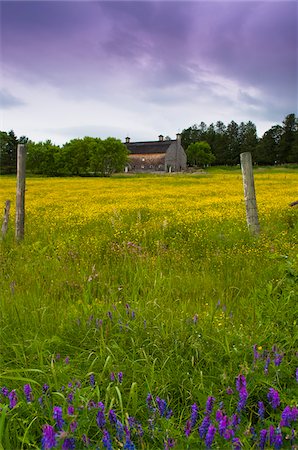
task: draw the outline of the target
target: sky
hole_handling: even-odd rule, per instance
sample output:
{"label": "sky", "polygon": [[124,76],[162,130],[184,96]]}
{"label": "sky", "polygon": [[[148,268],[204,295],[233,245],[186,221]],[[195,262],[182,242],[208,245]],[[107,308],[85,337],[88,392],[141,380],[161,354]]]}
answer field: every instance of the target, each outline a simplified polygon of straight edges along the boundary
{"label": "sky", "polygon": [[222,120],[226,125],[233,119],[236,123],[251,121],[256,124],[259,137],[274,124],[281,123],[288,113],[297,113],[298,95],[298,5],[297,1],[275,0],[160,1],[58,1],[18,1],[0,1],[1,40],[0,45],[1,74],[0,83],[0,130],[7,131],[13,129],[18,137],[25,135],[34,141],[50,140],[60,145],[74,138],[92,136],[104,139],[110,135],[123,141],[127,135],[134,141],[157,140],[159,134],[175,138],[176,133],[202,121],[208,125]]}

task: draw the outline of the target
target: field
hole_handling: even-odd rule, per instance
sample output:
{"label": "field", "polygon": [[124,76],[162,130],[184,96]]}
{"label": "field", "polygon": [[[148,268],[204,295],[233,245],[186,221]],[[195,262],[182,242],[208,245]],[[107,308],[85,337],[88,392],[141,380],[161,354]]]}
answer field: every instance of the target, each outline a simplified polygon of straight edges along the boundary
{"label": "field", "polygon": [[241,171],[212,169],[208,173],[130,176],[115,176],[111,178],[28,178],[26,185],[26,214],[25,241],[15,244],[13,227],[16,179],[12,177],[0,177],[0,206],[8,199],[12,200],[11,222],[7,236],[0,244],[0,368],[0,449],[114,449],[284,448],[298,448],[297,419],[298,354],[297,349],[298,209],[288,205],[298,199],[298,170],[256,169],[255,178],[261,233],[259,237],[252,237],[247,230]]}

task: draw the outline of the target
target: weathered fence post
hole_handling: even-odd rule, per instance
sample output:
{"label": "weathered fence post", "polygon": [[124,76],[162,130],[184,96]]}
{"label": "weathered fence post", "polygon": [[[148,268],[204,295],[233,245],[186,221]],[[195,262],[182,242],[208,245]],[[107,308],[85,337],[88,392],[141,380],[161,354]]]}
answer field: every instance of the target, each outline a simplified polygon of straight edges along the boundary
{"label": "weathered fence post", "polygon": [[7,232],[8,228],[9,218],[11,201],[10,200],[6,200],[5,204],[3,220],[2,226],[1,230],[2,238],[3,240]]}
{"label": "weathered fence post", "polygon": [[25,211],[25,182],[26,160],[26,146],[23,144],[18,144],[17,151],[17,181],[16,204],[16,218],[15,237],[18,242],[24,238]]}
{"label": "weathered fence post", "polygon": [[256,199],[254,182],[252,161],[251,152],[240,153],[240,158],[242,174],[243,179],[244,195],[246,207],[246,211],[247,223],[249,229],[252,234],[257,235],[260,233],[260,228],[258,218],[257,206]]}

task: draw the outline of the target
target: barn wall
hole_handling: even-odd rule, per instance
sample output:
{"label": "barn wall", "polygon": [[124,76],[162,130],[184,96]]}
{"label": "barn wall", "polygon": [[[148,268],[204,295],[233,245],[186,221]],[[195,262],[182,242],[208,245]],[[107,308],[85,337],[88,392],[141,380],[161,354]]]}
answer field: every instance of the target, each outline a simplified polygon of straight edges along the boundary
{"label": "barn wall", "polygon": [[165,153],[161,154],[139,154],[129,155],[129,166],[130,170],[135,171],[165,171]]}

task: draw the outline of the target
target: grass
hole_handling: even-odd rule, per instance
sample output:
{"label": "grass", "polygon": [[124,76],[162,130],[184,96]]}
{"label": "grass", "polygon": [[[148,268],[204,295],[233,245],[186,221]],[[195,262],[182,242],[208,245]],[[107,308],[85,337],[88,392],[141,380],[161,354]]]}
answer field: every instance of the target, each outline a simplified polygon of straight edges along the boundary
{"label": "grass", "polygon": [[[217,428],[213,448],[238,448],[237,437],[244,448],[262,448],[260,431],[274,425],[275,435],[285,406],[295,407],[297,355],[297,209],[287,206],[296,199],[297,171],[285,169],[256,171],[255,180],[262,233],[258,238],[251,237],[246,228],[241,175],[239,170],[230,171],[213,169],[206,174],[115,177],[108,179],[77,178],[63,179],[28,178],[26,197],[26,239],[20,244],[14,243],[12,224],[5,240],[1,242],[0,265],[1,312],[0,317],[1,348],[0,443],[5,450],[40,448],[44,424],[55,427],[57,448],[109,448],[102,429],[109,431],[114,449],[129,448],[130,438],[138,449],[168,449],[175,443],[176,448],[205,448],[206,432],[201,439],[197,430],[206,416],[205,405],[208,395],[216,397],[216,404],[210,418]],[[104,402],[107,423],[109,410],[113,409],[122,425],[127,427],[122,438],[112,423],[101,428],[97,424],[98,402]],[[226,440],[218,431],[220,423],[214,416],[220,407],[220,402],[224,402],[224,412],[231,422],[234,412],[241,418],[240,424],[230,424],[231,436]],[[240,374],[246,377],[248,396],[244,409],[237,411],[239,393],[235,387],[235,379]],[[15,196],[15,178],[1,177],[0,203]],[[199,417],[188,438],[183,434],[193,403],[199,405]],[[284,449],[295,445],[294,414],[293,424],[281,428]],[[53,417],[53,406],[62,406],[64,423],[62,435]],[[269,387],[279,391],[281,404],[275,411],[267,397]],[[264,421],[259,419],[257,403],[262,400],[266,409]],[[32,401],[28,402],[23,390],[25,383],[32,387]],[[7,393],[16,390],[18,401],[13,408]],[[277,449],[277,441],[268,438],[265,445]],[[275,365],[274,360],[279,353],[283,356],[281,365]],[[152,394],[152,405],[146,406],[147,394]],[[252,347],[257,344],[259,357],[254,357]],[[123,373],[123,382],[118,382],[117,373]],[[74,407],[74,414],[67,414],[70,406]],[[50,448],[44,441],[43,448]]]}

